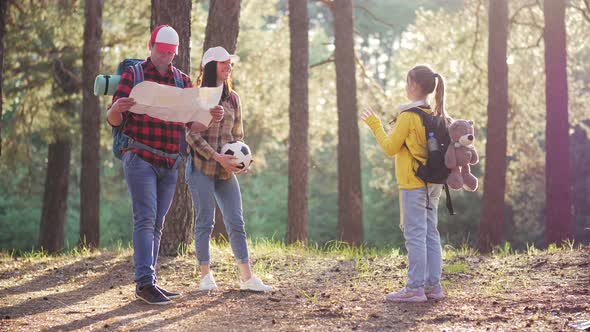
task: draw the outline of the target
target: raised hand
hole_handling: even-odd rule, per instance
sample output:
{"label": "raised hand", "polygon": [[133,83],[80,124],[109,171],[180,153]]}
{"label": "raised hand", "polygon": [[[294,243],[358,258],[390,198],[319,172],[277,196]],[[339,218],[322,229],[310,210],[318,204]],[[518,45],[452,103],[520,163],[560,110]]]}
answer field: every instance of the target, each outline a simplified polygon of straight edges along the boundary
{"label": "raised hand", "polygon": [[367,118],[373,115],[377,117],[378,117],[376,113],[369,107],[366,107],[362,114],[361,115],[361,120],[366,121]]}

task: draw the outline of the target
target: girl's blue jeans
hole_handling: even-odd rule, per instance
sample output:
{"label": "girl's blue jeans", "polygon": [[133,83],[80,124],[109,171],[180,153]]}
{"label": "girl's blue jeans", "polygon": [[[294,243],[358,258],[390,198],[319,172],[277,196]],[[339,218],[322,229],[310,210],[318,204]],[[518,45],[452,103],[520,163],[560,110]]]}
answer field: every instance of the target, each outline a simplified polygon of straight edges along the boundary
{"label": "girl's blue jeans", "polygon": [[[439,286],[442,272],[442,253],[440,235],[437,228],[438,220],[438,205],[443,186],[442,184],[432,184],[426,188],[422,188],[410,190],[400,190],[403,227],[406,248],[408,253],[408,278],[406,286],[409,288],[430,287]],[[426,190],[428,190],[430,210],[426,208]]]}

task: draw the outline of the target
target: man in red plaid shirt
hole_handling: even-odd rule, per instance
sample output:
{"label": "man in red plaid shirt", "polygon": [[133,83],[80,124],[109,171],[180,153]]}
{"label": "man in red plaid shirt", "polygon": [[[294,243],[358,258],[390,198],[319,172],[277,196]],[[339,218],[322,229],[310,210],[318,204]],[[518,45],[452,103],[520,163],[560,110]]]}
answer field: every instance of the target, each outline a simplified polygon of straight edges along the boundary
{"label": "man in red plaid shirt", "polygon": [[[136,296],[149,304],[169,304],[172,298],[178,297],[180,294],[168,291],[157,285],[156,266],[165,215],[169,210],[175,191],[178,174],[176,161],[180,152],[180,143],[184,138],[185,124],[165,121],[142,114],[136,114],[128,111],[136,103],[129,95],[134,85],[133,69],[129,66],[122,75],[112,100],[112,105],[107,112],[107,120],[112,127],[122,126],[123,133],[140,144],[125,150],[122,159],[126,182],[132,200],[134,220],[133,238]],[[177,86],[174,73],[176,69],[170,64],[178,51],[179,39],[177,32],[171,26],[163,25],[158,27],[152,32],[149,44],[150,56],[141,64],[144,80],[166,85]],[[223,118],[223,107],[216,106],[210,110],[215,122]],[[183,87],[193,87],[188,75],[178,71],[182,75]]]}

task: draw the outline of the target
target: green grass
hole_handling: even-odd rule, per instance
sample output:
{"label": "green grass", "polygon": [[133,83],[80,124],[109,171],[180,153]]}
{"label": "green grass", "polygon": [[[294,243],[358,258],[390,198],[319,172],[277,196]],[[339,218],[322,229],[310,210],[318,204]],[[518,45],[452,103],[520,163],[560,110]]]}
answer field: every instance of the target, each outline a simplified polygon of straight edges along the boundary
{"label": "green grass", "polygon": [[[277,268],[278,258],[288,260],[303,260],[307,257],[333,258],[339,261],[350,261],[354,262],[358,271],[362,274],[367,272],[368,259],[381,258],[389,258],[393,260],[397,260],[405,256],[404,248],[378,248],[370,246],[355,246],[339,241],[330,241],[322,245],[316,243],[304,244],[300,242],[288,245],[283,240],[272,239],[248,239],[248,245],[251,255],[257,261],[259,272],[270,273]],[[132,242],[125,243],[119,241],[113,245],[104,248],[92,249],[84,245],[72,247],[54,255],[50,254],[42,248],[32,248],[27,251],[14,249],[0,253],[11,258],[19,257],[24,259],[33,260],[62,255],[80,257],[88,256],[97,251],[106,251],[113,250],[120,254],[132,250]],[[564,241],[561,245],[551,244],[544,250],[536,248],[534,244],[527,244],[526,250],[520,252],[512,248],[510,243],[506,241],[503,245],[493,248],[492,257],[509,257],[523,253],[530,256],[537,255],[541,253],[553,253],[577,250],[583,246],[571,241]],[[462,267],[460,263],[454,264],[457,258],[473,257],[479,255],[478,251],[465,244],[458,248],[448,245],[443,248],[443,259],[453,264],[446,264],[449,273],[457,273],[468,266]],[[232,258],[233,254],[228,242],[223,240],[219,241],[211,240],[211,253],[220,259]],[[194,242],[187,244],[180,244],[177,249],[177,256],[182,257],[189,257],[194,256]],[[287,269],[296,270],[298,264],[286,264]]]}
{"label": "green grass", "polygon": [[450,245],[446,245],[443,250],[443,258],[446,260],[452,260],[453,258],[462,257],[470,257],[479,255],[478,251],[470,247],[465,243],[459,248],[454,248],[454,247]]}
{"label": "green grass", "polygon": [[443,265],[443,271],[446,273],[452,274],[461,273],[465,273],[469,271],[470,270],[468,265],[464,262],[456,262],[458,263],[444,264]]}
{"label": "green grass", "polygon": [[503,246],[496,246],[492,251],[492,255],[499,257],[507,257],[515,254],[516,253],[511,247],[511,246],[510,242],[505,242]]}

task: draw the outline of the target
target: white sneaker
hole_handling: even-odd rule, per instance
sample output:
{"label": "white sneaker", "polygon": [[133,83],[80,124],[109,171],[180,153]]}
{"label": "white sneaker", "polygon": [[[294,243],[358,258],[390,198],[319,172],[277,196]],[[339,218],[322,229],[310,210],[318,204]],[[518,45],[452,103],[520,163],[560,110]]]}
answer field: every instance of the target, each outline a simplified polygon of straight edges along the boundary
{"label": "white sneaker", "polygon": [[272,287],[264,284],[259,278],[253,275],[250,279],[246,281],[241,281],[240,279],[240,289],[243,290],[248,290],[258,292],[268,292],[272,291]]}
{"label": "white sneaker", "polygon": [[203,277],[201,281],[199,286],[199,290],[206,291],[212,290],[217,288],[218,287],[213,276],[213,272],[211,271]]}

